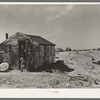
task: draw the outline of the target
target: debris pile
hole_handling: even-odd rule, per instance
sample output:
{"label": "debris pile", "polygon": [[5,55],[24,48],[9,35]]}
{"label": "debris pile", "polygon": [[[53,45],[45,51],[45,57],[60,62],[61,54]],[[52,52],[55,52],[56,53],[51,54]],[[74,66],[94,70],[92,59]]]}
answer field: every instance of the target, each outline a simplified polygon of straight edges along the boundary
{"label": "debris pile", "polygon": [[[64,59],[64,64],[66,65],[70,68],[74,69],[73,71],[69,72],[67,72],[67,77],[70,77],[70,81],[69,79],[68,83],[66,83],[66,86],[70,88],[87,88],[94,87],[92,88],[100,87],[100,64],[99,66],[98,61],[100,61],[100,52],[96,51],[85,51],[83,52],[77,52],[79,53],[75,52],[77,53],[73,52],[70,52]],[[97,62],[98,63],[93,63],[93,62]]]}

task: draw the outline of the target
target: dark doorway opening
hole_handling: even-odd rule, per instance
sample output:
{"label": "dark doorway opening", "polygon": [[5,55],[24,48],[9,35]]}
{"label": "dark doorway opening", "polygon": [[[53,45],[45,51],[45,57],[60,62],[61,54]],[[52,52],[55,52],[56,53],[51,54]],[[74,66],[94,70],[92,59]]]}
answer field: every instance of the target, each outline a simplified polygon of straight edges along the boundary
{"label": "dark doorway opening", "polygon": [[25,70],[29,71],[33,69],[35,64],[34,63],[34,56],[35,58],[34,51],[34,44],[33,46],[29,39],[21,39],[19,40],[18,41],[18,45],[19,59],[19,70],[21,67],[21,63],[20,58],[23,57],[25,61],[25,68],[23,69],[27,69]]}
{"label": "dark doorway opening", "polygon": [[[21,63],[20,58],[23,57],[26,62],[26,51],[25,44],[25,40],[23,39],[24,40],[19,40],[18,43],[18,48],[19,60],[19,70],[21,67]],[[26,68],[26,63],[25,66]]]}

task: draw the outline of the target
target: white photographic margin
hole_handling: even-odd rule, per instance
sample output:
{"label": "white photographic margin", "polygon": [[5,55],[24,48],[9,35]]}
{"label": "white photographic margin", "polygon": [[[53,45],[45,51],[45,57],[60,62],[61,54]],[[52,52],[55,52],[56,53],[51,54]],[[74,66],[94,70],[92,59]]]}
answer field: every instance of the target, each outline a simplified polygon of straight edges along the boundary
{"label": "white photographic margin", "polygon": [[[33,89],[0,89],[0,98],[100,98],[100,90],[99,88],[93,89],[81,89],[83,88],[79,89],[35,89],[31,88]],[[100,2],[0,2],[0,5],[6,5],[4,4],[11,5],[63,5],[70,4],[79,5],[77,4],[84,5],[82,4],[88,5],[92,5],[97,4],[95,5],[100,5]]]}

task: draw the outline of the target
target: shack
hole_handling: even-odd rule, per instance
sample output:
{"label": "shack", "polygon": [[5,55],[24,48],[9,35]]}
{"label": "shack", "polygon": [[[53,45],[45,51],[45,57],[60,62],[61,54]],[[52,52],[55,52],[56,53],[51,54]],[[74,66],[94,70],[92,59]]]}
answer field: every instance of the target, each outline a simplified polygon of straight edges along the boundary
{"label": "shack", "polygon": [[[0,51],[2,51],[2,56],[3,54],[5,55],[9,55],[9,60],[7,60],[7,61],[14,70],[14,68],[16,69],[20,69],[21,65],[20,66],[21,61],[20,63],[20,57],[23,56],[25,60],[26,63],[25,64],[26,69],[29,70],[35,69],[41,67],[43,64],[50,63],[54,62],[55,52],[55,44],[54,44],[43,38],[39,36],[36,36],[22,33],[18,32],[16,33],[10,37],[8,37],[8,33],[6,33],[6,40],[0,44]],[[1,60],[0,62],[2,62]]]}

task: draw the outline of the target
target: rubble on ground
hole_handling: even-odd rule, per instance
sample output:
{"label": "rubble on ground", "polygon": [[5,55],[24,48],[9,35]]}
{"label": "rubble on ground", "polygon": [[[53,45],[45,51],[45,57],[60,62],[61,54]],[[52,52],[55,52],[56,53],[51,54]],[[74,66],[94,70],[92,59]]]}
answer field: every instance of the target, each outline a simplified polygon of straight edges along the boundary
{"label": "rubble on ground", "polygon": [[[67,75],[71,77],[68,83],[67,82],[67,87],[72,88],[89,88],[91,87],[96,88],[100,87],[100,66],[98,62],[99,60],[100,62],[100,52],[98,51],[88,51],[84,52],[70,52],[67,56],[66,54],[64,58],[63,56],[64,60],[64,64],[68,66],[69,68],[76,69],[70,72],[67,72]],[[95,62],[97,63],[92,63]]]}

